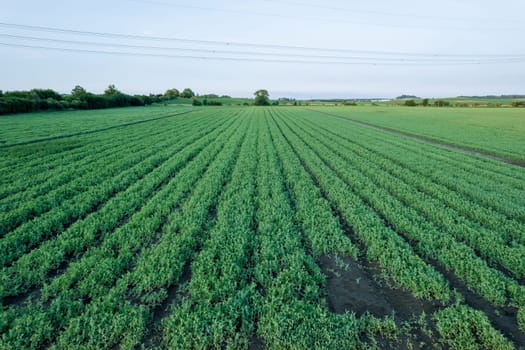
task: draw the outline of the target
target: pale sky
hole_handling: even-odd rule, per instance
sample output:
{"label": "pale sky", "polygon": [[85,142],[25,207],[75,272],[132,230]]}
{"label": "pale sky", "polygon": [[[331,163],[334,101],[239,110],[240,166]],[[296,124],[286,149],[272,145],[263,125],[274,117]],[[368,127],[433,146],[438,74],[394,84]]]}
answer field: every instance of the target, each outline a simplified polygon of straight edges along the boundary
{"label": "pale sky", "polygon": [[[0,90],[51,88],[66,94],[77,84],[92,92],[102,92],[110,83],[126,93],[161,93],[170,88],[190,87],[199,94],[213,93],[247,97],[260,87],[269,90],[271,97],[322,98],[394,97],[404,93],[426,97],[498,94],[525,94],[525,19],[525,2],[521,0],[488,1],[484,0],[396,1],[377,0],[368,2],[296,0],[223,1],[201,0],[156,0],[72,1],[0,0]],[[89,32],[140,35],[143,39],[90,35],[76,33],[25,29],[19,25],[35,26]],[[284,48],[225,45],[226,42],[287,46]],[[199,59],[194,57],[249,57],[248,61]],[[152,56],[111,55],[87,50],[149,54]],[[209,41],[205,43],[159,40],[154,37]],[[210,50],[243,52],[250,51],[250,55],[235,53],[215,53]],[[71,51],[42,49],[33,46],[63,48]],[[315,48],[317,50],[295,50],[288,46]],[[293,61],[289,62],[262,62],[261,59]],[[199,50],[205,51],[179,51],[172,48]],[[330,60],[310,56],[333,56]],[[306,60],[324,63],[297,63]],[[171,49],[151,49],[152,45]],[[195,58],[172,57],[183,55]],[[366,54],[354,51],[372,51]],[[392,57],[391,52],[401,53]]]}

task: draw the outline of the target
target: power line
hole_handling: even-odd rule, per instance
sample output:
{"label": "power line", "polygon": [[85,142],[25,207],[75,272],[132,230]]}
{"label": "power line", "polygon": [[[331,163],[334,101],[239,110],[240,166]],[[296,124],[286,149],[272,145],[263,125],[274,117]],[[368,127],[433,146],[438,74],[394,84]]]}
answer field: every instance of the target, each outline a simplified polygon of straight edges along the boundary
{"label": "power line", "polygon": [[[452,59],[418,58],[413,58],[409,59],[403,58],[384,58],[356,56],[335,56],[280,53],[245,51],[218,50],[212,49],[198,49],[174,47],[149,46],[141,45],[133,45],[117,43],[111,43],[87,41],[70,40],[14,35],[0,33],[0,37],[12,39],[19,39],[35,41],[42,41],[67,44],[83,45],[137,49],[158,50],[164,50],[190,52],[213,54],[242,55],[254,55],[266,57],[277,57],[314,59],[333,60],[362,60],[380,62],[393,62],[416,63],[467,63],[472,62],[472,59],[464,60]],[[500,61],[501,58],[485,58],[474,62],[496,61]],[[518,55],[510,58],[520,58]]]}
{"label": "power line", "polygon": [[73,34],[77,35],[138,40],[155,41],[165,41],[186,43],[193,44],[235,47],[244,47],[302,51],[334,52],[360,54],[366,54],[382,56],[430,57],[435,58],[459,57],[470,58],[512,58],[525,56],[525,53],[515,54],[447,54],[402,52],[384,51],[360,50],[333,48],[325,48],[287,45],[267,44],[259,44],[240,42],[202,40],[171,37],[148,36],[142,35],[87,31],[75,30],[44,26],[38,26],[0,22],[0,26],[24,30],[49,32],[65,34]]}
{"label": "power line", "polygon": [[[289,15],[276,12],[269,13],[269,12],[248,11],[222,8],[207,7],[197,5],[168,2],[157,0],[126,0],[129,2],[133,2],[150,4],[168,6],[206,11],[210,11],[243,15],[270,17],[287,19],[317,21],[331,23],[342,23],[356,25],[406,29],[429,29],[442,30],[442,26],[432,28],[427,25],[408,25],[405,23],[401,25],[399,24],[377,23],[366,21],[347,20],[341,19],[327,18],[307,16],[301,16]],[[515,30],[519,28],[503,27],[491,27],[485,26],[481,27],[465,26],[455,26],[447,25],[449,29],[465,30],[469,31],[490,30]]]}
{"label": "power line", "polygon": [[41,46],[18,44],[0,42],[0,46],[48,50],[54,51],[83,53],[102,54],[124,56],[133,56],[154,57],[169,58],[203,60],[203,61],[212,60],[224,61],[247,62],[278,63],[301,64],[332,65],[355,65],[378,66],[442,66],[473,65],[501,63],[515,63],[524,62],[525,59],[512,58],[496,61],[480,61],[449,63],[373,63],[369,62],[327,61],[286,60],[274,59],[249,58],[233,57],[211,56],[178,55],[135,52],[105,51],[101,50],[93,50],[70,48]]}
{"label": "power line", "polygon": [[[483,19],[466,18],[454,17],[449,17],[433,16],[421,14],[410,14],[387,12],[382,11],[364,10],[359,10],[343,7],[328,6],[320,4],[317,4],[299,1],[279,0],[261,0],[267,2],[286,5],[303,7],[303,6],[341,12],[357,13],[397,17],[414,18],[429,19],[434,20],[457,21],[486,21]],[[511,20],[509,21],[515,23],[522,23],[522,21],[517,21]],[[509,20],[505,20],[508,24]]]}

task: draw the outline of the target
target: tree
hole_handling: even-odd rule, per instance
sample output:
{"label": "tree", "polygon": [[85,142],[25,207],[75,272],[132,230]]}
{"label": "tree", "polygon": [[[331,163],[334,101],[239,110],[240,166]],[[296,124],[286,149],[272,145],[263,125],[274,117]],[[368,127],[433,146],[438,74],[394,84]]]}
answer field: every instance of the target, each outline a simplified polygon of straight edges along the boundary
{"label": "tree", "polygon": [[79,97],[83,96],[88,93],[87,92],[84,88],[78,85],[76,85],[71,91],[71,95],[74,97]]}
{"label": "tree", "polygon": [[169,89],[165,91],[164,97],[169,98],[167,99],[171,99],[178,98],[180,95],[180,93],[178,89],[174,88],[173,89]]}
{"label": "tree", "polygon": [[429,100],[430,99],[426,98],[422,100],[422,106],[426,107],[427,106],[429,105]]}
{"label": "tree", "polygon": [[113,96],[121,93],[120,92],[120,91],[116,89],[115,85],[111,84],[110,84],[106,90],[104,92],[105,95],[109,96]]}
{"label": "tree", "polygon": [[268,91],[264,89],[260,89],[254,93],[255,97],[254,105],[263,106],[265,106],[270,105],[269,96],[269,95]]}
{"label": "tree", "polygon": [[405,106],[409,106],[413,107],[418,105],[417,104],[414,100],[406,100],[404,104]]}
{"label": "tree", "polygon": [[189,88],[185,88],[180,95],[180,97],[185,98],[191,98],[195,96],[195,93]]}
{"label": "tree", "polygon": [[445,100],[438,100],[434,101],[434,106],[439,107],[446,107],[450,106],[450,102]]}
{"label": "tree", "polygon": [[39,99],[45,100],[46,99],[53,99],[58,101],[62,99],[62,96],[57,92],[51,89],[32,89],[30,92],[31,96],[33,96]]}

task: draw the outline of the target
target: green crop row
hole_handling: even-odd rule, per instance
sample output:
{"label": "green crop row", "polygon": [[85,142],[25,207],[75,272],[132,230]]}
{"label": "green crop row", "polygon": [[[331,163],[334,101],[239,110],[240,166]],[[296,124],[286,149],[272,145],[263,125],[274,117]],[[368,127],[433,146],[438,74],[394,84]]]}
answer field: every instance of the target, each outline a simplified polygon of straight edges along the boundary
{"label": "green crop row", "polygon": [[231,179],[220,198],[217,210],[217,220],[201,250],[191,265],[191,280],[187,288],[187,296],[183,297],[178,306],[172,308],[172,312],[164,322],[162,343],[167,349],[222,348],[238,348],[246,346],[249,334],[253,333],[255,314],[254,302],[255,286],[251,281],[253,272],[253,251],[255,204],[254,197],[257,165],[261,166],[257,156],[262,151],[257,148],[259,119],[252,120],[250,126],[246,133],[246,140],[242,148],[237,163],[233,169]]}
{"label": "green crop row", "polygon": [[174,132],[181,136],[193,129],[197,128],[212,116],[200,117],[196,115],[194,119],[185,119],[181,118],[179,122],[171,125],[164,125],[159,122],[152,125],[144,126],[142,130],[132,131],[127,128],[122,130],[116,130],[105,136],[106,140],[102,142],[103,136],[91,143],[90,147],[82,154],[82,158],[73,160],[69,159],[71,152],[67,151],[61,152],[57,164],[46,162],[43,168],[31,166],[25,172],[18,169],[12,173],[17,174],[2,187],[2,193],[0,203],[0,209],[4,212],[11,210],[22,202],[38,199],[44,194],[48,195],[52,192],[64,191],[64,186],[76,186],[79,179],[87,174],[106,169],[105,165],[95,166],[96,162],[106,159],[108,163],[114,162],[111,158],[120,155],[128,154],[147,149],[154,146],[168,135],[173,136]]}
{"label": "green crop row", "polygon": [[[147,171],[147,166],[139,164],[148,161],[173,142],[173,137],[177,137],[192,129],[184,129],[179,132],[168,131],[162,134],[143,138],[142,142],[153,143],[153,145],[146,146],[141,143],[135,142],[133,146],[128,145],[107,154],[102,154],[83,166],[78,166],[80,173],[77,177],[72,177],[64,184],[54,184],[52,189],[35,198],[26,198],[21,201],[17,198],[8,198],[15,207],[11,210],[4,210],[0,215],[0,236],[12,230],[25,222],[38,221],[40,215],[63,204],[65,208],[72,207],[74,202],[87,202],[86,193],[101,185],[114,183],[117,178],[117,184],[121,182],[120,178],[135,166]],[[70,221],[82,214],[78,211],[73,218],[67,216],[64,221]],[[107,199],[97,193],[98,203]],[[97,204],[91,204],[88,208],[97,206]],[[117,191],[112,189],[108,193],[113,193]],[[17,237],[21,233],[16,232]],[[53,217],[57,216],[56,211]],[[197,129],[194,124],[193,129]],[[24,177],[19,181],[24,181]]]}
{"label": "green crop row", "polygon": [[[37,173],[45,179],[44,172],[81,160],[85,155],[90,153],[93,147],[103,143],[108,147],[115,146],[117,142],[123,142],[129,137],[138,136],[157,132],[161,125],[167,126],[172,125],[174,120],[179,121],[187,119],[182,115],[176,117],[172,120],[160,120],[150,123],[125,127],[68,138],[53,140],[33,145],[24,145],[11,147],[4,149],[0,148],[0,154],[5,155],[0,163],[1,171],[13,170],[0,179],[1,183],[9,183],[18,178],[21,174],[25,176],[32,173]],[[84,120],[74,118],[63,123],[69,127],[82,128]],[[34,131],[37,127],[28,121],[24,126]],[[175,113],[170,113],[174,116],[178,115]],[[0,198],[4,198],[1,194]]]}
{"label": "green crop row", "polygon": [[173,108],[162,106],[149,106],[145,108],[124,108],[100,110],[76,111],[66,111],[39,113],[34,113],[21,115],[5,116],[0,120],[0,138],[9,146],[19,143],[30,142],[51,137],[58,137],[78,133],[89,132],[111,127],[114,128],[127,124],[136,122],[152,120],[161,117],[167,117],[182,113],[190,109],[178,107]]}
{"label": "green crop row", "polygon": [[[81,152],[77,149],[69,150],[67,148],[57,154],[56,159],[52,159],[40,160],[41,165],[27,164],[25,168],[13,166],[8,167],[5,171],[10,173],[11,176],[4,177],[5,182],[0,189],[0,207],[3,211],[10,210],[14,207],[21,201],[29,199],[56,189],[57,186],[71,181],[84,174],[86,170],[85,166],[104,157],[117,153],[143,139],[145,135],[138,134],[132,135],[128,135],[129,137],[124,144],[115,146],[115,138],[108,137],[104,142],[98,140]],[[164,130],[155,132],[155,134],[162,134]]]}
{"label": "green crop row", "polygon": [[467,286],[496,305],[503,305],[508,302],[519,305],[525,301],[525,289],[515,281],[506,277],[499,271],[489,268],[485,262],[477,257],[475,253],[468,247],[461,243],[456,242],[448,235],[440,231],[430,222],[416,212],[412,207],[412,202],[409,207],[370,180],[371,175],[366,176],[361,174],[356,170],[360,166],[352,167],[346,161],[311,136],[295,128],[293,132],[297,132],[320,158],[342,179],[348,184],[351,184],[353,192],[384,218],[398,232],[402,232],[410,241],[414,241],[415,249],[427,259],[435,259],[448,270],[452,270],[459,277],[466,282]]}
{"label": "green crop row", "polygon": [[[83,165],[93,159],[97,154],[102,157],[113,149],[120,149],[126,145],[132,145],[136,142],[139,142],[147,136],[159,135],[165,132],[165,128],[158,129],[161,121],[149,125],[145,125],[140,128],[126,128],[85,136],[80,139],[68,140],[56,140],[39,145],[38,149],[44,150],[51,149],[40,156],[29,153],[28,155],[15,157],[19,148],[2,151],[7,155],[18,160],[5,167],[5,171],[9,171],[8,175],[2,178],[2,183],[6,185],[0,191],[0,197],[4,203],[7,196],[18,193],[20,191],[25,192],[26,187],[19,183],[20,177],[26,177],[28,188],[34,187],[39,188],[37,184],[47,182],[52,177],[59,175],[69,175],[69,171],[75,173],[75,165]],[[179,118],[181,124],[186,124],[189,119]],[[36,148],[25,146],[19,146],[20,151],[26,148]],[[171,125],[166,121],[164,125]]]}
{"label": "green crop row", "polygon": [[483,350],[488,349],[509,350],[514,349],[513,345],[492,327],[488,319],[482,312],[474,310],[465,306],[460,305],[449,307],[443,310],[434,313],[433,317],[436,322],[436,327],[440,335],[442,343],[452,349],[476,349]]}
{"label": "green crop row", "polygon": [[[515,281],[504,277],[501,273],[490,269],[462,244],[454,241],[450,236],[467,240],[491,258],[508,264],[511,271],[514,263],[519,268],[522,263],[523,251],[518,249],[511,250],[503,243],[497,244],[497,240],[488,234],[483,237],[483,231],[471,232],[461,231],[458,227],[457,219],[449,218],[449,226],[444,230],[438,230],[432,222],[446,222],[442,216],[437,218],[433,217],[429,219],[420,215],[412,208],[424,207],[424,211],[432,215],[441,211],[440,205],[435,205],[430,201],[418,201],[414,196],[410,197],[410,187],[393,181],[378,171],[368,173],[368,163],[373,163],[373,158],[367,160],[361,165],[358,157],[354,157],[350,160],[344,156],[346,149],[337,150],[331,149],[326,145],[333,140],[329,139],[324,143],[317,141],[311,133],[302,136],[308,138],[308,144],[316,150],[335,169],[339,176],[355,188],[357,193],[368,201],[374,209],[381,213],[396,229],[413,239],[420,242],[419,247],[428,258],[438,259],[448,270],[453,268],[456,273],[461,272],[461,276],[467,281],[469,286],[494,303],[501,304],[506,303],[506,295],[509,295],[511,301],[518,304],[524,301],[525,294]],[[404,199],[404,203],[393,195]],[[522,274],[522,270],[517,270],[518,275]],[[446,258],[439,257],[446,254]]]}
{"label": "green crop row", "polygon": [[[0,148],[0,155],[7,154],[0,167],[11,171],[0,182],[13,187],[0,194],[0,226],[6,232],[0,240],[0,349],[254,349],[367,349],[434,346],[455,349],[509,349],[522,346],[525,333],[525,220],[520,216],[525,207],[523,176],[510,167],[439,149],[312,111],[283,107],[199,109],[185,117],[168,118],[40,143]],[[138,113],[127,119],[122,114],[99,125],[101,129],[141,119]],[[158,110],[143,116],[144,120],[164,115]],[[333,256],[338,269],[325,264]],[[98,130],[96,123],[78,130]],[[378,297],[363,298],[366,290]],[[348,311],[339,314],[339,301]],[[56,135],[72,128],[66,124]],[[34,147],[37,159],[29,156]]]}
{"label": "green crop row", "polygon": [[360,341],[365,340],[371,344],[375,344],[375,337],[395,338],[397,331],[395,323],[387,316],[383,321],[366,314],[359,319],[353,314],[332,314],[328,311],[324,297],[325,278],[313,258],[307,255],[302,240],[301,233],[293,221],[293,211],[286,195],[286,182],[284,173],[280,169],[279,163],[289,160],[299,167],[297,158],[273,119],[268,121],[272,142],[267,138],[265,144],[274,146],[266,146],[268,154],[259,169],[258,196],[259,207],[257,214],[258,230],[257,237],[259,248],[256,255],[255,276],[263,291],[257,333],[269,349],[312,349],[358,348],[365,347]]}
{"label": "green crop row", "polygon": [[[59,198],[53,200],[52,209],[43,215],[18,227],[0,240],[0,266],[6,266],[44,240],[53,236],[55,232],[60,232],[79,219],[84,218],[91,212],[96,211],[98,207],[121,191],[125,189],[151,171],[159,166],[182,148],[185,144],[178,145],[168,153],[160,151],[172,142],[168,139],[158,146],[162,148],[153,148],[150,157],[140,160],[140,152],[138,159],[132,157],[124,157],[117,164],[126,170],[114,177],[109,177],[106,181],[96,182],[100,180],[95,175],[94,182],[87,190],[72,198],[63,201]],[[29,207],[33,204],[29,203]]]}
{"label": "green crop row", "polygon": [[358,239],[366,246],[368,258],[379,262],[380,266],[389,272],[396,283],[409,290],[417,297],[430,300],[435,299],[447,303],[451,297],[449,287],[442,275],[438,273],[415,254],[411,247],[390,228],[386,226],[380,217],[352,192],[351,188],[343,181],[301,140],[285,124],[281,117],[278,122],[282,131],[297,154],[303,161],[308,170],[326,192],[327,197],[335,204],[353,230]]}
{"label": "green crop row", "polygon": [[[458,212],[443,206],[443,203],[420,192],[410,183],[394,177],[382,169],[387,166],[380,158],[359,149],[350,144],[339,142],[336,138],[327,136],[326,140],[318,139],[321,143],[346,161],[350,169],[356,169],[366,178],[372,180],[375,184],[400,200],[406,206],[413,208],[439,228],[459,241],[463,241],[490,262],[500,264],[518,278],[525,275],[525,248],[520,244],[514,244],[510,247],[507,243],[509,237],[504,233],[486,229],[479,224],[473,223],[461,216]],[[316,136],[307,131],[312,138]],[[320,135],[319,130],[316,134]]]}
{"label": "green crop row", "polygon": [[[329,204],[322,196],[320,191],[315,185],[311,178],[302,169],[300,161],[291,153],[286,153],[281,155],[278,165],[285,174],[287,186],[288,187],[295,212],[296,221],[300,223],[302,231],[308,240],[308,244],[314,255],[318,256],[332,254],[339,254],[356,258],[359,251],[344,234],[337,219],[333,214]],[[267,142],[282,146],[277,140],[272,139]]]}
{"label": "green crop row", "polygon": [[[504,303],[508,300],[511,304],[520,305],[524,302],[524,290],[519,284],[512,280],[506,278],[497,272],[492,272],[470,252],[470,259],[467,255],[468,249],[461,249],[459,245],[453,245],[451,240],[444,237],[440,239],[441,234],[434,230],[423,220],[418,221],[423,225],[420,229],[411,229],[410,223],[411,211],[407,210],[402,204],[387,200],[390,196],[388,191],[379,191],[375,184],[365,185],[374,175],[370,173],[365,176],[359,177],[359,173],[353,170],[357,164],[356,157],[352,157],[353,162],[345,163],[340,157],[338,166],[332,155],[333,151],[326,146],[332,139],[321,145],[316,142],[312,132],[307,133],[303,131],[302,135],[308,141],[303,145],[316,149],[317,155],[325,159],[334,169],[338,170],[338,175],[347,181],[358,194],[367,200],[374,209],[385,215],[389,223],[394,223],[396,228],[400,229],[405,235],[418,234],[409,238],[418,240],[424,238],[418,246],[418,251],[425,248],[424,255],[432,259],[437,258],[446,267],[455,271],[461,277],[466,279],[469,286],[488,299],[497,304]],[[295,125],[285,132],[289,136],[294,133],[301,134],[299,125]],[[412,220],[418,217],[412,213]],[[401,210],[396,216],[395,209]],[[339,154],[349,154],[346,150]],[[491,328],[491,332],[498,333]],[[350,173],[354,175],[349,177]]]}
{"label": "green crop row", "polygon": [[[365,147],[373,144],[376,152],[383,153],[396,154],[404,164],[437,181],[450,179],[451,175],[455,175],[452,180],[443,183],[458,193],[463,193],[470,197],[511,216],[523,217],[523,211],[516,210],[514,201],[508,203],[504,200],[509,196],[519,203],[525,204],[525,200],[520,193],[525,189],[525,177],[520,169],[509,165],[468,156],[457,152],[441,149],[434,146],[381,132],[358,125],[351,124],[328,116],[320,118],[307,112],[299,116],[314,121],[317,125],[321,124],[330,125],[331,130],[340,134],[343,129],[346,135],[356,137],[350,141],[358,143]],[[428,167],[429,163],[435,166],[436,162],[440,167]],[[400,154],[404,155],[401,160]],[[483,189],[482,194],[479,189]]]}
{"label": "green crop row", "polygon": [[[0,271],[0,297],[12,296],[25,292],[31,287],[42,286],[50,271],[57,268],[70,257],[80,255],[93,244],[104,239],[106,235],[111,233],[120,223],[124,224],[126,219],[130,217],[173,176],[190,160],[202,151],[211,152],[213,146],[208,144],[230,126],[233,121],[228,121],[223,127],[209,133],[192,144],[188,145],[167,161],[135,183],[126,190],[120,193],[110,200],[96,212],[79,221],[53,239],[44,243],[39,247],[24,255],[9,268],[5,268]],[[194,134],[189,139],[198,138],[200,134]],[[170,148],[164,152],[173,153]],[[187,142],[185,138],[180,142]]]}
{"label": "green crop row", "polygon": [[[135,262],[136,254],[158,240],[165,222],[173,211],[188,194],[194,184],[202,175],[206,168],[206,161],[213,158],[213,152],[206,152],[206,158],[190,162],[184,169],[175,176],[144,205],[139,212],[132,216],[126,224],[120,227],[105,239],[101,245],[86,252],[81,259],[70,264],[65,272],[52,280],[50,284],[43,287],[40,300],[21,310],[13,310],[20,315],[14,319],[2,339],[7,345],[16,348],[20,341],[27,341],[30,348],[37,348],[54,339],[58,331],[66,326],[72,318],[81,314],[87,305],[105,295],[117,281],[120,276],[130,270]],[[214,144],[219,149],[224,149],[230,158],[234,153],[235,144],[243,134],[238,132],[237,137],[230,140],[233,145],[225,149],[222,143]],[[37,335],[28,333],[35,328],[43,330]],[[223,135],[222,142],[228,140],[228,135]]]}
{"label": "green crop row", "polygon": [[475,185],[479,182],[484,185],[487,179],[491,180],[495,183],[502,183],[501,188],[505,191],[512,191],[513,188],[522,190],[525,189],[523,172],[517,167],[508,165],[504,163],[466,155],[459,152],[443,149],[420,141],[416,141],[371,129],[367,127],[350,123],[333,116],[328,116],[313,112],[306,111],[300,116],[310,119],[339,125],[343,129],[350,129],[357,131],[369,141],[377,140],[383,147],[388,149],[390,145],[404,149],[410,152],[406,155],[423,157],[433,161],[438,161],[442,166],[439,170],[467,172],[472,176],[465,178],[465,182]]}
{"label": "green crop row", "polygon": [[518,325],[520,330],[525,333],[525,306],[523,306],[519,308],[517,315],[517,319]]}
{"label": "green crop row", "polygon": [[[522,124],[523,118],[523,111],[519,109],[503,108],[410,108],[395,106],[381,106],[377,107],[359,106],[353,108],[329,107],[311,107],[321,112],[325,112],[354,120],[409,133],[450,144],[459,146],[499,156],[517,160],[525,161],[525,143],[522,136],[525,132],[525,128]],[[474,104],[479,104],[480,100],[468,102]],[[511,101],[504,101],[510,105]],[[496,100],[489,103],[498,103]]]}
{"label": "green crop row", "polygon": [[[207,227],[210,223],[209,212],[215,206],[219,194],[237,157],[242,139],[244,139],[245,126],[235,127],[229,126],[228,136],[221,137],[222,141],[215,144],[213,149],[201,152],[194,162],[189,165],[186,175],[193,174],[188,179],[194,176],[202,168],[203,162],[209,162],[213,159],[185,202],[168,217],[162,234],[154,245],[141,251],[132,270],[116,282],[116,286],[98,300],[93,301],[80,316],[73,319],[59,338],[54,348],[66,348],[72,344],[79,348],[108,348],[118,344],[121,348],[132,349],[143,339],[147,332],[148,324],[154,312],[168,297],[168,288],[173,287],[181,277],[184,267],[193,256],[195,251],[206,238]],[[177,185],[186,187],[190,182]]]}
{"label": "green crop row", "polygon": [[[332,142],[342,145],[352,150],[352,155],[368,158],[373,158],[374,162],[369,162],[372,167],[379,168],[402,180],[412,187],[442,202],[447,206],[473,221],[479,225],[498,233],[505,240],[510,241],[515,240],[519,243],[525,243],[525,225],[509,219],[505,216],[493,210],[486,208],[439,183],[443,176],[439,177],[437,181],[429,178],[435,166],[435,162],[423,159],[417,159],[417,165],[426,166],[428,170],[426,174],[418,173],[413,170],[413,164],[408,163],[407,159],[413,157],[413,153],[400,153],[395,149],[382,147],[381,140],[375,142],[368,138],[364,140],[351,128],[340,127],[337,123],[337,128],[328,128],[329,122],[322,126],[315,122],[315,127],[319,132],[329,136]],[[447,176],[457,178],[453,171]],[[513,202],[509,197],[506,201]]]}

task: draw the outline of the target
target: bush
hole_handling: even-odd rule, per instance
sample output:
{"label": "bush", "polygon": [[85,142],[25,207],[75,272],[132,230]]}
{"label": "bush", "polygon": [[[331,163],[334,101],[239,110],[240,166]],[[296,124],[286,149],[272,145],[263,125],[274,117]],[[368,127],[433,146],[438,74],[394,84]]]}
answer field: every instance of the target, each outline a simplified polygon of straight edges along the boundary
{"label": "bush", "polygon": [[145,96],[137,95],[133,96],[122,93],[115,89],[111,94],[97,95],[87,92],[82,87],[78,86],[72,90],[72,95],[63,96],[51,89],[35,89],[28,91],[21,91],[7,92],[0,95],[0,115],[5,114],[25,113],[39,111],[74,109],[97,109],[117,107],[138,106],[142,106],[162,101],[162,95],[155,95]]}
{"label": "bush", "polygon": [[35,104],[33,100],[27,98],[4,96],[0,101],[0,114],[24,113],[31,112],[35,110]]}
{"label": "bush", "polygon": [[202,102],[200,100],[194,99],[193,98],[192,105],[195,106],[202,106]]}
{"label": "bush", "polygon": [[62,100],[62,95],[55,91],[50,89],[34,89],[30,91],[30,93],[40,99],[46,100],[49,99],[58,100],[56,101]]}
{"label": "bush", "polygon": [[450,106],[450,102],[445,100],[438,100],[434,101],[434,106],[439,107],[448,107]]}
{"label": "bush", "polygon": [[409,107],[417,106],[417,103],[413,100],[406,100],[404,103],[405,106],[411,106]]}

